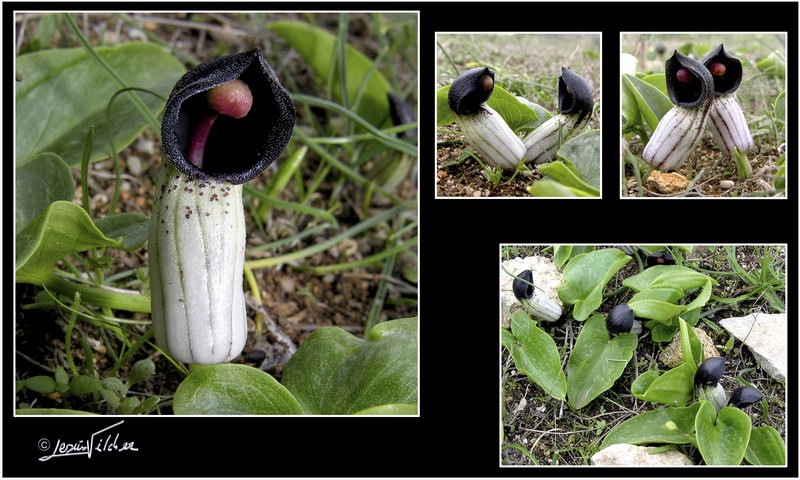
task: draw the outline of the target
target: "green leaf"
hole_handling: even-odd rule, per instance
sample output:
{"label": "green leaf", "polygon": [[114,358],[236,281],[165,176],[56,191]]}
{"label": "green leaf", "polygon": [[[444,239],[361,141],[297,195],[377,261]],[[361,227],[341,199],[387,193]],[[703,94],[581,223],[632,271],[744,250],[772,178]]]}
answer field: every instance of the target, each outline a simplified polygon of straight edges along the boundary
{"label": "green leaf", "polygon": [[52,408],[28,408],[26,409],[16,409],[15,412],[16,415],[96,415],[93,413],[75,410]]}
{"label": "green leaf", "polygon": [[650,386],[659,376],[659,372],[656,370],[650,370],[638,376],[631,385],[631,393],[637,398],[641,400],[645,400],[644,396],[647,390]]}
{"label": "green leaf", "polygon": [[540,171],[559,183],[567,187],[584,192],[588,195],[593,196],[599,196],[600,192],[597,188],[593,187],[582,180],[562,161],[554,161],[537,167]]}
{"label": "green leaf", "polygon": [[73,378],[70,382],[69,394],[79,396],[99,392],[103,387],[102,382],[97,378],[81,375]]}
{"label": "green leaf", "polygon": [[[112,105],[110,119],[105,118],[109,101],[119,88],[106,71],[82,48],[46,50],[21,56],[16,59],[16,71],[20,81],[16,83],[16,164],[18,168],[45,152],[52,152],[62,157],[69,166],[80,162],[85,134],[92,124],[95,128],[95,138],[103,140],[94,143],[90,162],[109,157],[108,135],[111,128],[115,148],[119,152],[129,145],[144,129],[147,123],[125,94],[119,95]],[[178,61],[156,44],[133,42],[112,47],[98,47],[94,49],[130,86],[148,89],[166,98],[185,69]],[[155,116],[164,106],[162,100],[151,95],[136,93]]]}
{"label": "green leaf", "polygon": [[539,386],[548,394],[557,399],[562,400],[566,398],[567,388],[566,378],[561,367],[561,358],[557,347],[552,337],[543,330],[537,327],[528,315],[523,312],[518,312],[512,317],[511,324],[512,332],[519,344],[512,351],[512,355],[516,368],[527,375],[529,379]]}
{"label": "green leaf", "polygon": [[623,422],[607,434],[600,449],[606,448],[611,445],[623,443],[637,445],[648,443],[658,443],[687,444],[694,443],[694,436],[695,418],[701,403],[695,403],[688,407],[665,407],[640,414]]}
{"label": "green leaf", "polygon": [[774,105],[774,114],[775,120],[781,124],[781,125],[785,125],[786,111],[786,91],[784,90],[777,96]]}
{"label": "green leaf", "polygon": [[120,378],[116,377],[106,377],[101,380],[104,388],[119,392],[123,392],[126,388],[124,382]]}
{"label": "green leaf", "polygon": [[578,255],[590,252],[595,250],[595,246],[587,245],[554,245],[554,262],[559,270],[571,259]]}
{"label": "green leaf", "polygon": [[69,376],[66,371],[63,367],[59,365],[54,370],[54,379],[56,384],[65,385],[69,385]]}
{"label": "green leaf", "polygon": [[56,387],[56,382],[52,377],[46,376],[34,376],[23,381],[25,387],[38,393],[47,395],[54,392]]}
{"label": "green leaf", "polygon": [[410,318],[383,322],[371,329],[367,340],[362,340],[337,327],[325,327],[315,330],[289,361],[284,369],[282,383],[294,394],[307,414],[349,414],[375,406],[397,403],[413,404],[417,403],[417,318]]}
{"label": "green leaf", "polygon": [[657,300],[644,299],[630,302],[628,304],[633,311],[636,317],[651,319],[668,325],[672,325],[672,318],[680,314],[685,311],[686,307],[682,305],[677,305]]}
{"label": "green leaf", "polygon": [[156,396],[151,396],[142,401],[132,412],[137,414],[142,413],[146,414],[154,410],[160,401],[160,397]]}
{"label": "green leaf", "polygon": [[596,197],[592,193],[579,189],[567,186],[560,183],[552,178],[547,177],[538,181],[537,181],[527,188],[527,190],[531,196],[536,197]]}
{"label": "green leaf", "polygon": [[[702,287],[710,277],[699,273],[689,268],[677,265],[658,265],[649,268],[638,274],[627,278],[623,280],[623,285],[628,287],[637,292],[640,292],[650,287],[669,288],[678,287],[685,291],[694,288]],[[715,286],[717,284],[712,278],[712,282]]]}
{"label": "green leaf", "polygon": [[653,132],[659,121],[673,106],[667,95],[663,94],[659,89],[648,83],[629,74],[623,74],[623,81],[628,86],[629,90],[636,101],[640,114]]}
{"label": "green leaf", "polygon": [[510,352],[513,353],[514,348],[515,338],[511,332],[505,328],[501,328],[502,345]]}
{"label": "green leaf", "polygon": [[664,73],[658,73],[645,76],[641,80],[653,86],[659,90],[663,95],[668,96],[668,91],[666,85],[666,78]]}
{"label": "green leaf", "polygon": [[270,375],[256,368],[239,364],[220,364],[202,367],[198,369],[185,378],[176,391],[173,402],[174,412],[179,415],[286,415],[303,413],[301,406],[289,391]]}
{"label": "green leaf", "polygon": [[761,426],[752,429],[748,445],[744,457],[751,465],[786,465],[786,460],[785,456],[786,450],[785,445],[778,431],[773,426]]}
{"label": "green leaf", "polygon": [[121,248],[127,251],[135,250],[142,246],[148,239],[149,231],[149,217],[141,214],[131,213],[121,213],[112,215],[93,221],[99,230],[107,237],[112,238],[117,238],[121,237],[123,241]]}
{"label": "green leaf", "polygon": [[[486,103],[499,114],[513,131],[517,132],[520,128],[534,124],[539,121],[539,116],[535,110],[528,105],[522,102],[516,97],[497,85],[495,85],[492,95]],[[449,92],[450,86],[448,85],[437,90],[437,126],[445,126],[453,123],[455,119],[448,105],[447,97]]]}
{"label": "green leaf", "polygon": [[662,284],[657,287],[652,288],[648,288],[637,293],[632,296],[628,303],[635,302],[641,300],[656,300],[669,303],[674,303],[684,296],[684,291],[676,285]]}
{"label": "green leaf", "polygon": [[572,316],[579,321],[585,320],[589,314],[598,308],[602,302],[602,293],[607,283],[631,258],[618,249],[611,248],[609,249],[602,249],[576,256],[569,262],[564,270],[564,282],[558,290],[559,298],[566,304],[575,305]]}
{"label": "green leaf", "polygon": [[115,409],[119,408],[120,402],[120,393],[114,390],[107,388],[101,388],[100,393],[103,398],[108,404],[111,407]]}
{"label": "green leaf", "polygon": [[70,168],[58,157],[50,155],[44,155],[33,159],[21,167],[16,169],[15,184],[15,234],[19,232],[45,210],[52,202],[60,200],[68,201],[72,199],[75,191],[75,183]]}
{"label": "green leaf", "polygon": [[[655,403],[664,404],[670,406],[682,406],[691,401],[693,393],[693,387],[694,371],[690,365],[684,364],[669,370],[656,378],[648,377],[641,382],[643,383],[637,386],[637,398]],[[645,381],[649,381],[646,390],[642,395],[640,392],[645,385]]]}
{"label": "green leaf", "polygon": [[623,133],[625,133],[636,128],[641,123],[641,116],[637,102],[636,97],[633,92],[633,87],[623,80],[621,82],[622,86],[621,90],[622,96],[621,95],[622,114],[625,121],[623,125]]}
{"label": "green leaf", "polygon": [[16,281],[24,283],[42,283],[48,278],[55,263],[67,254],[86,251],[92,248],[109,246],[118,247],[122,242],[104,236],[81,207],[71,202],[59,201],[53,203],[16,236]]}
{"label": "green leaf", "polygon": [[[337,69],[331,69],[331,63],[337,61],[337,37],[323,29],[304,22],[296,21],[277,21],[271,23],[267,28],[280,36],[301,55],[303,59],[325,83],[330,82],[328,76],[333,74],[332,90],[337,100],[341,102],[341,94],[340,77]],[[346,90],[350,102],[354,102],[358,95],[363,81],[368,77],[356,113],[374,126],[379,127],[390,122],[388,97],[391,87],[378,68],[373,68],[373,61],[351,46],[345,45]]]}
{"label": "green leaf", "polygon": [[679,318],[680,337],[682,354],[685,364],[690,365],[694,374],[697,370],[697,366],[704,361],[704,354],[701,342],[694,329],[690,326],[681,318]]}
{"label": "green leaf", "polygon": [[631,358],[638,343],[637,336],[631,333],[619,334],[611,340],[602,315],[595,314],[588,319],[581,330],[569,359],[567,370],[567,395],[569,405],[576,410],[585,406],[599,395],[609,389],[622,374]]}
{"label": "green leaf", "polygon": [[149,359],[144,359],[136,362],[131,368],[128,377],[128,385],[134,385],[144,380],[154,374],[155,374],[155,365],[153,361]]}
{"label": "green leaf", "polygon": [[752,425],[750,417],[740,409],[733,407],[726,407],[721,409],[718,414],[712,404],[704,400],[699,402],[701,406],[695,420],[695,426],[698,449],[707,465],[739,465],[744,457],[749,440]]}
{"label": "green leaf", "polygon": [[773,51],[766,57],[756,63],[756,67],[761,71],[775,74],[781,77],[785,76],[786,63],[782,56]]}
{"label": "green leaf", "polygon": [[[589,130],[569,140],[560,147],[558,151],[558,155],[571,162],[576,166],[579,173],[579,178],[583,184],[593,188],[579,187],[591,193],[596,192],[596,196],[599,196],[600,180],[600,130]],[[570,186],[575,186],[568,183],[565,183]]]}
{"label": "green leaf", "polygon": [[387,404],[368,408],[354,413],[354,415],[416,415],[418,411],[416,404]]}
{"label": "green leaf", "polygon": [[120,413],[123,415],[129,415],[133,413],[140,405],[140,400],[136,397],[126,397],[121,400],[119,407]]}

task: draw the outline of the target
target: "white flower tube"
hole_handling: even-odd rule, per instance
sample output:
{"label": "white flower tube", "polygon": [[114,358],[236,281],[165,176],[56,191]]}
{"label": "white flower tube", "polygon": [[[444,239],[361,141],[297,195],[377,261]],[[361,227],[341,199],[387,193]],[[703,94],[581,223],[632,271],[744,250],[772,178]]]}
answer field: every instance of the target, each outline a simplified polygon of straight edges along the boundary
{"label": "white flower tube", "polygon": [[149,244],[149,258],[151,285],[152,316],[157,342],[177,360],[189,363],[212,364],[227,362],[238,356],[245,344],[247,329],[243,288],[243,270],[245,246],[245,224],[242,200],[242,186],[208,179],[203,181],[186,176],[167,163],[162,169],[151,221]]}
{"label": "white flower tube", "polygon": [[732,93],[719,96],[715,100],[709,116],[709,125],[715,144],[727,155],[731,155],[735,147],[741,153],[747,153],[755,148],[754,142],[742,109],[736,98],[736,94]]}
{"label": "white flower tube", "polygon": [[525,155],[525,147],[520,139],[510,128],[497,112],[484,103],[473,115],[461,115],[454,112],[454,117],[469,143],[481,156],[490,165],[499,167],[503,169],[514,169]]}

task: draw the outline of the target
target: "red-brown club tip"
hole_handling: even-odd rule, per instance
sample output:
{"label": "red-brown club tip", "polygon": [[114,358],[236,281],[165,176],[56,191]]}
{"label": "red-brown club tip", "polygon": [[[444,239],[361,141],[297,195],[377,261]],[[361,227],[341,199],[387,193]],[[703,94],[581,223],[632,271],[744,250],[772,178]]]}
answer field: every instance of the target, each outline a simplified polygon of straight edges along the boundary
{"label": "red-brown club tip", "polygon": [[246,83],[239,79],[235,79],[208,90],[207,95],[207,100],[210,107],[221,114],[239,119],[247,115],[251,108],[253,103],[253,98],[251,90]]}
{"label": "red-brown club tip", "polygon": [[681,68],[677,70],[676,75],[676,79],[681,83],[687,84],[691,82],[692,80],[692,76],[688,69],[684,68]]}
{"label": "red-brown club tip", "polygon": [[710,65],[709,70],[713,76],[721,76],[725,74],[727,69],[727,68],[724,63],[719,62],[715,62]]}
{"label": "red-brown club tip", "polygon": [[492,77],[488,75],[486,75],[482,78],[481,83],[481,87],[486,91],[490,90],[493,86],[494,85],[494,81]]}

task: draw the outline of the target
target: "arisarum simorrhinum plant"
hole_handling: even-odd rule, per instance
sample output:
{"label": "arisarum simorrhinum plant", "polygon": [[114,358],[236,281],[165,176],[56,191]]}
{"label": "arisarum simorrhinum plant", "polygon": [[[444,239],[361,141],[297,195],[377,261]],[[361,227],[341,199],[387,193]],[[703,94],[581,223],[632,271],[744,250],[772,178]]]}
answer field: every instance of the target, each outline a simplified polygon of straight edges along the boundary
{"label": "arisarum simorrhinum plant", "polygon": [[668,96],[675,106],[662,117],[642,154],[642,159],[654,167],[662,171],[674,170],[686,160],[701,140],[714,99],[714,81],[710,72],[703,64],[677,51],[665,63],[665,74]]}
{"label": "arisarum simorrhinum plant", "polygon": [[556,321],[562,316],[562,308],[558,305],[549,299],[543,294],[537,293],[533,281],[533,275],[531,270],[524,270],[516,275],[512,283],[513,293],[526,312],[535,317],[549,322]]}
{"label": "arisarum simorrhinum plant", "polygon": [[451,86],[448,95],[448,104],[467,141],[490,165],[506,169],[514,169],[525,155],[525,147],[520,139],[497,112],[485,103],[491,97],[494,87],[495,72],[486,66],[468,70],[457,78]]}
{"label": "arisarum simorrhinum plant", "polygon": [[709,115],[709,126],[715,143],[725,154],[736,158],[737,168],[741,177],[746,178],[752,170],[747,158],[747,153],[754,149],[754,142],[742,109],[736,97],[736,91],[741,83],[742,75],[742,66],[739,59],[728,54],[725,50],[722,43],[706,55],[702,62],[710,72],[714,81],[715,99]]}
{"label": "arisarum simorrhinum plant", "polygon": [[230,361],[242,351],[246,338],[246,320],[243,289],[243,266],[246,233],[242,200],[242,184],[257,176],[277,158],[291,138],[295,115],[294,104],[268,63],[257,49],[242,53],[213,59],[191,69],[176,84],[168,100],[162,122],[163,163],[150,223],[149,256],[153,323],[158,344],[174,358],[187,363],[214,364]]}
{"label": "arisarum simorrhinum plant", "polygon": [[558,107],[559,113],[549,119],[524,138],[523,142],[526,148],[526,161],[536,164],[546,163],[554,159],[559,146],[578,133],[587,125],[590,118],[593,106],[592,88],[584,78],[568,69],[562,67],[558,85]]}

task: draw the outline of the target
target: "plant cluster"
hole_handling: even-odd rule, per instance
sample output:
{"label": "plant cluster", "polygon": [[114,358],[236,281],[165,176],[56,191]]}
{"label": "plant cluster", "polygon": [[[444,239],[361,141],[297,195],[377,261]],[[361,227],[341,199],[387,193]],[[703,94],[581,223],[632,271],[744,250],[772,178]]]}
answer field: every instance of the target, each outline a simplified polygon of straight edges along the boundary
{"label": "plant cluster", "polygon": [[[515,368],[552,398],[564,401],[574,410],[582,409],[618,382],[642,340],[649,337],[653,342],[665,342],[675,337],[679,339],[683,363],[664,372],[654,369],[640,373],[630,385],[630,392],[637,400],[666,406],[636,415],[611,429],[604,438],[601,449],[619,443],[631,444],[684,445],[695,447],[707,465],[738,465],[744,460],[753,465],[784,465],[785,448],[779,433],[771,426],[753,427],[750,416],[741,409],[754,402],[767,402],[755,388],[745,383],[727,395],[719,382],[724,372],[725,360],[719,357],[705,358],[704,348],[694,329],[717,281],[694,268],[678,264],[672,254],[663,251],[651,252],[650,247],[620,247],[631,253],[633,257],[617,248],[596,249],[589,246],[556,246],[553,253],[556,265],[563,268],[564,281],[557,293],[564,305],[571,305],[570,316],[583,324],[569,354],[565,372],[561,367],[563,350],[537,321],[557,321],[552,307],[542,299],[536,300],[536,288],[529,271],[515,272],[515,293],[524,307],[512,315],[510,330],[502,329],[502,342],[513,360]],[[606,284],[641,251],[648,252],[646,264],[640,261],[640,273],[626,277],[617,291],[605,294]],[[619,302],[604,315],[596,311],[605,300],[629,291],[635,292],[624,302]],[[681,250],[690,251],[691,247],[672,247],[680,262]]]}

